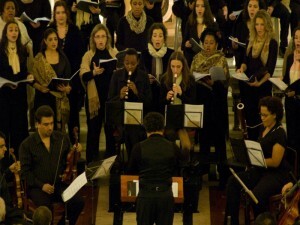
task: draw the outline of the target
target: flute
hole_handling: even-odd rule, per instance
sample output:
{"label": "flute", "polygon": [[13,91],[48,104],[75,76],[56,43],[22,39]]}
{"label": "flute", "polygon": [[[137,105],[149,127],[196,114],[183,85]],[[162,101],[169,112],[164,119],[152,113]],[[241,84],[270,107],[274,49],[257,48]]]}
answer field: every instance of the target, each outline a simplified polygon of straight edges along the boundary
{"label": "flute", "polygon": [[[174,104],[174,102],[176,98],[177,93],[175,92],[174,91],[173,97],[171,99],[171,104]],[[174,74],[173,79],[173,87],[177,85],[176,84],[177,74]]]}
{"label": "flute", "polygon": [[131,78],[132,73],[130,70],[128,73],[127,85],[127,89],[125,97],[125,99],[128,99],[129,87],[130,82],[131,82],[130,78]]}

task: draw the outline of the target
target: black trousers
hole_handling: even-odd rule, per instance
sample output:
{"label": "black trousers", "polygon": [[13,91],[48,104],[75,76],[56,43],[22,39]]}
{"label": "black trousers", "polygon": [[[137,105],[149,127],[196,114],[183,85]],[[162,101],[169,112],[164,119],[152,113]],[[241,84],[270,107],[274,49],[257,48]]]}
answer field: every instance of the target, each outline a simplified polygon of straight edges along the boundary
{"label": "black trousers", "polygon": [[[282,186],[288,182],[288,176],[287,172],[279,171],[275,169],[270,169],[268,170],[256,168],[252,168],[245,172],[238,173],[238,175],[248,188],[251,190],[258,200],[258,204],[251,202],[255,217],[259,214],[267,210],[269,199],[271,196],[280,193]],[[227,200],[226,204],[225,217],[225,222],[227,217],[227,216],[231,216],[231,225],[239,225],[239,214],[240,196],[242,187],[234,176],[231,176],[228,181],[227,188],[226,198]]]}
{"label": "black trousers", "polygon": [[154,223],[157,225],[173,225],[174,209],[174,199],[171,188],[169,191],[146,193],[142,191],[144,190],[140,190],[137,200],[136,215],[137,213],[137,225],[153,225]]}
{"label": "black trousers", "polygon": [[[52,212],[54,202],[62,202],[61,193],[64,191],[67,186],[63,185],[62,187],[56,187],[55,190],[54,194],[49,195],[40,188],[33,188],[28,190],[29,197],[31,198],[37,207],[41,206],[45,206],[49,208]],[[67,211],[67,216],[70,225],[75,225],[78,218],[84,206],[84,201],[82,197],[79,193],[77,193],[66,203]],[[59,222],[58,224],[61,225],[65,224],[65,218],[63,217]]]}

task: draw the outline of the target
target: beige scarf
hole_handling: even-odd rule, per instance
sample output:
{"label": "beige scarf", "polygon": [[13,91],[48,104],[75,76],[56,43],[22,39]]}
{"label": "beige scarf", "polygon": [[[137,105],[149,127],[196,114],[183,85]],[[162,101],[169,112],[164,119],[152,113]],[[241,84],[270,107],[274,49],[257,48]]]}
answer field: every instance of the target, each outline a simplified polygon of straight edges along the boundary
{"label": "beige scarf", "polygon": [[300,63],[299,61],[295,59],[296,51],[295,49],[294,54],[294,60],[292,65],[290,69],[290,84],[291,84],[300,79]]}
{"label": "beige scarf", "polygon": [[264,39],[259,41],[257,38],[257,36],[254,40],[250,40],[247,49],[247,55],[249,55],[250,51],[251,47],[252,49],[252,57],[254,58],[258,58],[260,55],[260,58],[264,66],[266,65],[268,58],[269,53],[270,37],[268,36],[267,35]]}
{"label": "beige scarf", "polygon": [[145,12],[143,11],[141,16],[139,20],[135,20],[137,19],[133,16],[132,11],[129,11],[126,17],[126,19],[131,27],[129,28],[137,34],[141,34],[140,33],[144,32],[146,26],[147,18]]}
{"label": "beige scarf", "polygon": [[[47,87],[50,83],[52,78],[57,77],[56,73],[46,59],[42,53],[38,53],[35,58],[34,60],[33,73],[34,76],[36,81],[41,85],[45,87]],[[66,94],[66,93],[61,92],[57,91],[50,91],[50,95],[51,94],[56,97],[56,110],[57,128],[63,132],[66,132],[65,128],[69,120],[70,107],[68,98]]]}
{"label": "beige scarf", "polygon": [[[89,119],[93,119],[94,117],[98,116],[98,112],[100,108],[100,101],[97,89],[96,84],[94,79],[90,79],[92,80],[88,81],[86,89],[87,89],[87,95],[88,99],[89,111],[90,116]],[[80,69],[80,75],[85,74],[83,73],[89,72],[91,71],[90,66],[92,59],[95,53],[94,51],[90,50],[84,55]],[[113,49],[112,48],[109,50],[109,54],[114,58],[115,57],[117,52]]]}
{"label": "beige scarf", "polygon": [[14,43],[8,42],[8,56],[9,64],[12,68],[13,72],[14,75],[18,74],[20,71],[20,63],[19,58],[17,54],[17,48],[16,43]]}

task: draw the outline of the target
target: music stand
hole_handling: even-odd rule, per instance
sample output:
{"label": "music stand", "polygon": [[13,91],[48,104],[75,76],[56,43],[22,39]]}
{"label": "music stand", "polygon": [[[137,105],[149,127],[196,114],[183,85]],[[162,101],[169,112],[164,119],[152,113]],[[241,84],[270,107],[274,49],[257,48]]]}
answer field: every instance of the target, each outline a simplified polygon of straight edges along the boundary
{"label": "music stand", "polygon": [[171,129],[193,128],[202,128],[203,126],[203,118],[204,106],[202,105],[180,104],[182,105],[166,105],[165,110],[165,127]]}
{"label": "music stand", "polygon": [[93,181],[96,179],[110,175],[109,174],[110,168],[111,168],[113,163],[114,163],[117,156],[116,155],[103,160],[89,163],[86,169],[86,176],[88,181],[91,182],[92,188],[92,220],[91,224],[93,225],[95,224],[94,217],[94,191],[93,189],[94,185]]}

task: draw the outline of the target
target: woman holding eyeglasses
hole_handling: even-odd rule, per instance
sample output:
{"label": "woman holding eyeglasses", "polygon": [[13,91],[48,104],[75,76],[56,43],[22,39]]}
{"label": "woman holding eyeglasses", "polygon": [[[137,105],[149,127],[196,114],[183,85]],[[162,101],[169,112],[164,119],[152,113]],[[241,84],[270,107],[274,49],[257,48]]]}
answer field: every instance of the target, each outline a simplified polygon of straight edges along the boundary
{"label": "woman holding eyeglasses", "polygon": [[[113,72],[116,68],[116,61],[105,63],[101,63],[101,60],[105,60],[115,58],[116,52],[111,46],[111,37],[107,27],[101,24],[97,24],[92,31],[90,38],[90,50],[86,52],[82,59],[80,70],[80,76],[86,87],[86,103],[87,129],[88,127],[87,136],[86,156],[88,164],[90,162],[98,157],[100,133],[105,116],[105,103],[107,100],[110,82]],[[104,127],[106,139],[106,155],[110,156],[109,152],[113,147],[109,138],[111,134],[109,131],[109,127],[105,125]]]}
{"label": "woman holding eyeglasses", "polygon": [[[281,192],[282,187],[289,181],[289,166],[284,157],[286,145],[286,136],[285,131],[281,124],[281,121],[283,117],[283,106],[280,98],[268,96],[261,99],[259,103],[259,107],[262,124],[259,137],[259,141],[264,155],[266,167],[249,167],[248,171],[237,173],[239,177],[252,192],[259,202],[255,204],[251,201],[255,217],[261,213],[268,210],[269,197]],[[231,225],[239,225],[239,213],[240,195],[242,187],[235,177],[231,176],[228,181],[226,197],[227,201],[225,215],[225,221],[229,215],[231,218]]]}

